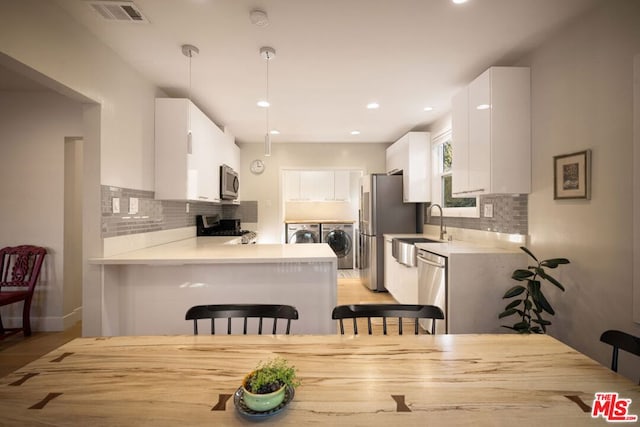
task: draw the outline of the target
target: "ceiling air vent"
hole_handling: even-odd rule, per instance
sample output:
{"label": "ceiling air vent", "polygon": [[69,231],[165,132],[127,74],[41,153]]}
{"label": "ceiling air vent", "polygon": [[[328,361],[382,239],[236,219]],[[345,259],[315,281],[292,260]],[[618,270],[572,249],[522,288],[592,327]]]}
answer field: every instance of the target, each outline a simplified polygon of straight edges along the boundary
{"label": "ceiling air vent", "polygon": [[104,19],[110,21],[141,23],[148,23],[148,21],[137,6],[131,1],[92,0],[88,4]]}

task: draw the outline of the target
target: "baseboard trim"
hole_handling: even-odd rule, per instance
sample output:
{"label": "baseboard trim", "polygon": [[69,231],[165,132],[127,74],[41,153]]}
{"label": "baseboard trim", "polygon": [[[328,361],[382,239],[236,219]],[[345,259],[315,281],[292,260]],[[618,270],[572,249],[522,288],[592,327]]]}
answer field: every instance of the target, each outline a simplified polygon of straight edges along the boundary
{"label": "baseboard trim", "polygon": [[[66,330],[82,319],[82,307],[78,307],[71,312],[63,316],[31,317],[31,327],[32,331],[45,332],[58,332]],[[5,327],[20,327],[22,324],[22,315],[18,316],[3,316],[2,320]]]}

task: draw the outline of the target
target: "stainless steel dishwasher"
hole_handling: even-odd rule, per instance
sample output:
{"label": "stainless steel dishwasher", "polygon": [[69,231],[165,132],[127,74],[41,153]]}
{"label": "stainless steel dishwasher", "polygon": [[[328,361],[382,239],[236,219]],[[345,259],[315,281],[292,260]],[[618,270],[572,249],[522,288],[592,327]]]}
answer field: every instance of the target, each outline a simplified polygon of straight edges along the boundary
{"label": "stainless steel dishwasher", "polygon": [[[417,259],[418,269],[418,303],[422,305],[434,305],[439,307],[444,311],[445,319],[436,321],[436,333],[441,334],[448,333],[448,285],[447,273],[448,263],[448,258],[427,251],[423,249],[418,249]],[[430,331],[432,320],[420,320],[422,328]]]}

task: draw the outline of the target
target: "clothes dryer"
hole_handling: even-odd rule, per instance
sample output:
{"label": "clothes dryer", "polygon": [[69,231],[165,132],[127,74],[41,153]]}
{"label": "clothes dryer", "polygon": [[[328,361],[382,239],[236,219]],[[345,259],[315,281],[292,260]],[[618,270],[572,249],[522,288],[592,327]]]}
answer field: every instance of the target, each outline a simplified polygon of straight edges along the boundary
{"label": "clothes dryer", "polygon": [[354,241],[353,224],[349,223],[337,223],[335,224],[321,224],[321,242],[329,245],[338,258],[338,269],[352,269],[353,267]]}
{"label": "clothes dryer", "polygon": [[287,224],[286,231],[287,243],[295,244],[308,243],[320,243],[321,238],[320,233],[320,224],[314,223],[308,223],[301,224],[291,223]]}

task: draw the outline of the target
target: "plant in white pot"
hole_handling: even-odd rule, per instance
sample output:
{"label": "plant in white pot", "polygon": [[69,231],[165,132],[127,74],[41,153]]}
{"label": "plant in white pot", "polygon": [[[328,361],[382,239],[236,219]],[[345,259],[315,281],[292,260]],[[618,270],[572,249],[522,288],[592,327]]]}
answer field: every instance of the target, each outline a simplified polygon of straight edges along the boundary
{"label": "plant in white pot", "polygon": [[268,411],[278,406],[283,402],[287,388],[295,389],[300,383],[297,374],[296,368],[288,363],[285,359],[279,357],[266,362],[260,362],[256,368],[244,378],[242,386],[243,388],[243,399],[246,406],[252,410],[261,412]]}
{"label": "plant in white pot", "polygon": [[503,312],[498,315],[500,319],[510,316],[515,315],[518,321],[511,326],[504,325],[502,326],[522,334],[535,333],[545,333],[547,327],[552,323],[541,316],[545,312],[553,316],[555,312],[541,290],[541,279],[548,281],[563,291],[565,290],[563,285],[545,271],[544,267],[554,269],[560,265],[571,263],[567,258],[554,258],[540,261],[525,247],[519,248],[529,255],[537,264],[528,266],[527,269],[516,269],[512,274],[512,278],[518,281],[527,282],[526,286],[520,285],[513,286],[504,294],[503,299],[516,298],[508,304]]}

